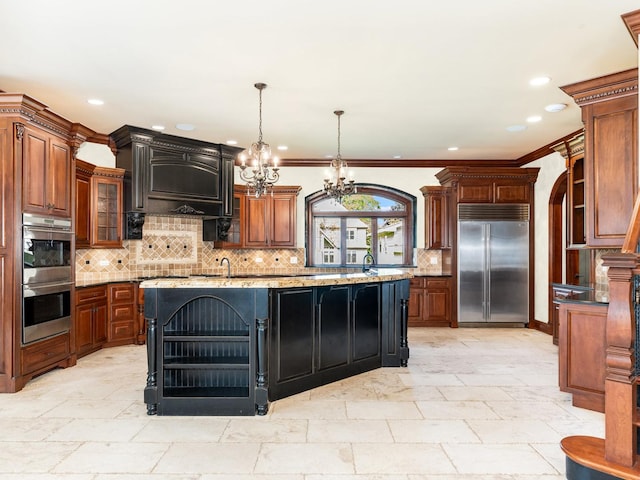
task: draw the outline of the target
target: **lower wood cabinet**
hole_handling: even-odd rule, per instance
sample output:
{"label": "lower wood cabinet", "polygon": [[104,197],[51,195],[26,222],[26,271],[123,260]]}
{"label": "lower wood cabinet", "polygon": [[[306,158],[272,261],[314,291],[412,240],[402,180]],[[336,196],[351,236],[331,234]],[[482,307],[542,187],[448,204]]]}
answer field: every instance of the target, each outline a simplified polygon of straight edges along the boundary
{"label": "lower wood cabinet", "polygon": [[606,324],[608,305],[601,304],[560,303],[559,310],[559,386],[561,391],[568,392],[573,395],[572,403],[575,406],[604,413],[605,390]]}
{"label": "lower wood cabinet", "polygon": [[76,289],[75,326],[75,344],[77,356],[80,357],[88,354],[100,349],[107,340],[107,322],[108,318],[107,307],[107,288],[106,285],[104,285]]}
{"label": "lower wood cabinet", "polygon": [[70,358],[70,336],[68,332],[64,334],[59,335],[25,346],[21,350],[21,372],[24,378],[24,383],[37,374],[51,369],[55,366],[66,367],[75,364],[74,360]]}
{"label": "lower wood cabinet", "polygon": [[408,309],[408,326],[413,327],[447,327],[451,326],[451,277],[414,277],[410,279],[410,289]]}
{"label": "lower wood cabinet", "polygon": [[138,336],[137,283],[123,282],[80,288],[76,289],[75,324],[75,349],[78,357],[86,355],[106,346],[110,347],[120,345],[137,343]]}
{"label": "lower wood cabinet", "polygon": [[133,283],[108,284],[109,325],[108,334],[108,346],[112,346],[135,343],[137,338],[137,325],[138,313],[136,303],[136,291],[137,285]]}

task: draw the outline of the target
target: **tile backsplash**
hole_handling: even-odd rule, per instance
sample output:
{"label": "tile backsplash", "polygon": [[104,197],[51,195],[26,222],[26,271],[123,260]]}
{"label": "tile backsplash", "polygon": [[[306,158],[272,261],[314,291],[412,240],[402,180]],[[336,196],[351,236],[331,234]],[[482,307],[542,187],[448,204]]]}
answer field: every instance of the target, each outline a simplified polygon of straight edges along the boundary
{"label": "tile backsplash", "polygon": [[[305,268],[305,248],[269,250],[243,249],[226,250],[214,247],[213,242],[202,242],[202,223],[201,218],[148,215],[145,221],[142,240],[125,240],[121,249],[80,249],[76,251],[76,282],[114,281],[145,277],[166,276],[184,276],[202,274],[225,274],[226,266],[220,267],[221,258],[227,257],[230,261],[231,271],[235,274],[251,273],[256,274],[284,274],[326,272],[340,272],[346,270],[341,268]],[[417,267],[411,272],[421,275],[438,275],[442,273],[442,259],[441,252],[437,250],[416,249],[414,257]]]}

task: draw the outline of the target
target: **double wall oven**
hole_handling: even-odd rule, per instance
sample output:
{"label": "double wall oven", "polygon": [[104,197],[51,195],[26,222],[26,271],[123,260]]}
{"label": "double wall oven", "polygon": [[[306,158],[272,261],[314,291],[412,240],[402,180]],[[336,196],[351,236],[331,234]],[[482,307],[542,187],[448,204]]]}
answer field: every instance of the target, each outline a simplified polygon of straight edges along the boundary
{"label": "double wall oven", "polygon": [[26,344],[69,331],[71,324],[71,292],[73,287],[72,262],[72,239],[71,220],[57,217],[23,214],[22,251],[23,258],[22,297],[22,343]]}

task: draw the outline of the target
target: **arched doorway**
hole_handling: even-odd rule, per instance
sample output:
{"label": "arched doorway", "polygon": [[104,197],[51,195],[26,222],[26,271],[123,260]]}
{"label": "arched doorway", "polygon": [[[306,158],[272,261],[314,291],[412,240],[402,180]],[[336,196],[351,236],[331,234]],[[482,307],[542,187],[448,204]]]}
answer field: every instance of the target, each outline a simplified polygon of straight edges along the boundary
{"label": "arched doorway", "polygon": [[549,321],[547,333],[551,334],[556,345],[557,343],[558,321],[557,306],[553,302],[553,290],[551,286],[552,283],[563,283],[564,264],[563,255],[565,246],[564,223],[564,202],[567,192],[567,172],[565,171],[557,179],[551,191],[549,201],[549,261],[548,268],[549,276],[548,295]]}

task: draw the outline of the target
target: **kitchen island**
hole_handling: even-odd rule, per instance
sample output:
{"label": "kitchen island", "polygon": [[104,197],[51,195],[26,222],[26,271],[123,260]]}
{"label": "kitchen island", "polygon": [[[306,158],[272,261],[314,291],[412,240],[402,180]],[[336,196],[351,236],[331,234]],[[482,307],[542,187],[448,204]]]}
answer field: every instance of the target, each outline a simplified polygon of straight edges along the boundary
{"label": "kitchen island", "polygon": [[201,276],[143,281],[140,286],[145,290],[145,318],[147,322],[148,374],[144,397],[148,414],[171,415],[243,415],[266,414],[269,402],[377,368],[406,366],[409,355],[407,339],[407,310],[410,274],[397,269],[380,269],[364,273],[287,276],[245,276],[239,277]]}

